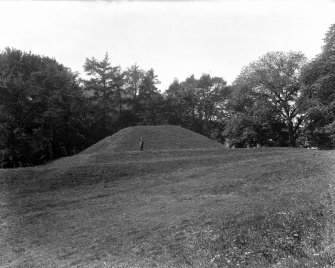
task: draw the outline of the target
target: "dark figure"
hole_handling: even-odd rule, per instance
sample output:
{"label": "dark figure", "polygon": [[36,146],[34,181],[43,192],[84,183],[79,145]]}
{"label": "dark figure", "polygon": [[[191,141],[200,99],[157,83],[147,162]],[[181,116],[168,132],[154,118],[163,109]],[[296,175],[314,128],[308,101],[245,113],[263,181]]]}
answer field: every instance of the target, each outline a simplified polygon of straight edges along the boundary
{"label": "dark figure", "polygon": [[140,140],[140,150],[143,151],[144,146],[144,142],[142,138]]}

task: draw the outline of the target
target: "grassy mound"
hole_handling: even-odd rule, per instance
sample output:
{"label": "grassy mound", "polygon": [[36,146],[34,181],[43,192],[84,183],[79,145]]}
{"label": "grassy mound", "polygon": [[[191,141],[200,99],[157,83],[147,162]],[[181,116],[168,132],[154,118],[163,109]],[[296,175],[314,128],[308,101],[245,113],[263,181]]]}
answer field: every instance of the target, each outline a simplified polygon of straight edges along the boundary
{"label": "grassy mound", "polygon": [[[213,154],[212,150],[225,149],[223,145],[206,137],[186,129],[176,126],[164,125],[162,126],[138,126],[126,128],[119,131],[113,135],[105,138],[78,154],[70,157],[61,158],[47,165],[50,168],[66,169],[73,166],[85,166],[100,163],[109,163],[121,161],[140,161],[156,157],[160,158],[170,157],[189,156],[194,150],[196,155],[200,153],[196,151],[202,150],[206,154]],[[140,152],[139,147],[139,140],[141,137],[144,141],[144,152]],[[189,152],[182,152],[186,150],[192,150]]]}
{"label": "grassy mound", "polygon": [[143,149],[151,151],[158,150],[169,150],[192,149],[218,149],[224,146],[203,136],[186,129],[177,126],[165,125],[163,126],[137,126],[124,129],[116,133],[112,136],[107,137],[94,145],[83,151],[81,154],[89,154],[109,152],[115,152],[134,151],[139,150],[139,139],[143,137],[145,145]]}

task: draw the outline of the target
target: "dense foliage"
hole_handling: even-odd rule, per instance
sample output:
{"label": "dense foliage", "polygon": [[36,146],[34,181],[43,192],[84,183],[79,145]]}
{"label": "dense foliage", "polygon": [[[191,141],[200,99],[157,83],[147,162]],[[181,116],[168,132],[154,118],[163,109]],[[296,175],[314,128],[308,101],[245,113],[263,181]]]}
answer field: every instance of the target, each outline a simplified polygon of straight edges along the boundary
{"label": "dense foliage", "polygon": [[171,124],[184,127],[235,147],[268,146],[315,146],[323,148],[331,148],[335,143],[335,23],[327,33],[322,51],[316,58],[309,62],[301,52],[269,52],[244,68],[231,86],[224,79],[203,74],[198,80],[192,75],[183,81],[174,80],[165,92],[160,92],[157,87],[159,81],[153,69],[143,70],[136,64],[124,70],[111,64],[108,54],[101,60],[87,58],[84,64],[87,79],[80,79],[77,74],[51,58],[8,48],[0,53],[0,167],[16,167],[42,164],[59,157],[71,155],[127,126]]}
{"label": "dense foliage", "polygon": [[301,131],[301,125],[303,121],[303,112],[301,101],[302,84],[300,83],[300,79],[302,67],[306,64],[306,58],[302,53],[288,52],[290,53],[276,52],[269,52],[257,61],[244,68],[233,84],[233,94],[230,101],[231,105],[231,118],[228,126],[225,130],[226,135],[234,142],[251,145],[259,144],[263,145],[271,143],[280,146],[288,146],[295,147]]}
{"label": "dense foliage", "polygon": [[306,136],[314,145],[322,147],[331,147],[335,141],[335,24],[330,27],[330,28],[326,35],[325,42],[321,53],[305,67],[303,74],[303,82],[305,86],[304,90],[305,104],[307,108],[306,129]]}

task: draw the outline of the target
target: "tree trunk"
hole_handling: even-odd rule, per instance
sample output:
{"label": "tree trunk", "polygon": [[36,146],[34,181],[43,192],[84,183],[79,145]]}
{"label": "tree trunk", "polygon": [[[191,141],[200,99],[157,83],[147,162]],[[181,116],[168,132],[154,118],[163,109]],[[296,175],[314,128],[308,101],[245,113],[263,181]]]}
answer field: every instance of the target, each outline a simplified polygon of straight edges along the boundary
{"label": "tree trunk", "polygon": [[9,143],[9,156],[11,163],[12,167],[16,168],[18,166],[17,155],[16,157],[15,142],[15,136],[14,131],[15,130],[11,129]]}
{"label": "tree trunk", "polygon": [[296,139],[294,131],[293,122],[291,121],[288,122],[288,126],[289,142],[289,147],[296,147]]}

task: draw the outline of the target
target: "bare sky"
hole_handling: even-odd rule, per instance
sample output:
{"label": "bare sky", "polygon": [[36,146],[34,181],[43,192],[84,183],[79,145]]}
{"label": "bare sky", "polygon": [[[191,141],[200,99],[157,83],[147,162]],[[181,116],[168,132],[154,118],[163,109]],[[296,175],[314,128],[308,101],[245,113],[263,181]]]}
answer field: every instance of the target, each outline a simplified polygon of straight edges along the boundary
{"label": "bare sky", "polygon": [[165,90],[175,77],[182,80],[194,73],[197,78],[203,73],[209,73],[214,76],[220,76],[231,83],[240,72],[242,67],[269,51],[302,51],[310,59],[320,52],[324,36],[331,24],[335,23],[335,2],[330,0],[247,0],[195,1],[31,1],[0,1],[0,50],[8,46],[56,58],[56,60],[75,71],[83,73],[83,65],[87,57],[95,57],[99,60],[108,51],[113,65],[119,65],[125,69],[136,62],[143,69],[153,68],[161,82],[160,89]]}

